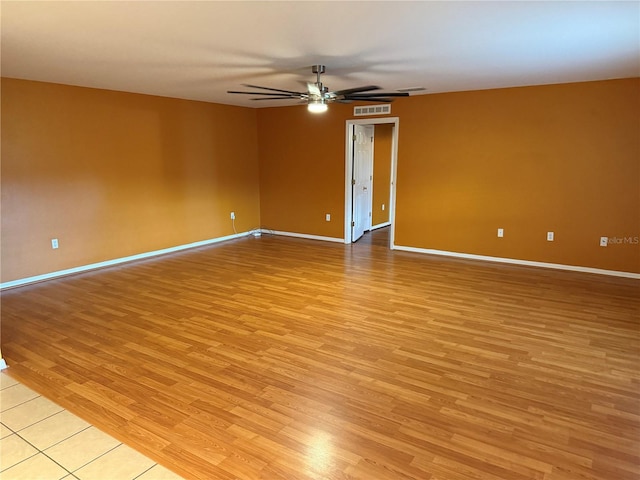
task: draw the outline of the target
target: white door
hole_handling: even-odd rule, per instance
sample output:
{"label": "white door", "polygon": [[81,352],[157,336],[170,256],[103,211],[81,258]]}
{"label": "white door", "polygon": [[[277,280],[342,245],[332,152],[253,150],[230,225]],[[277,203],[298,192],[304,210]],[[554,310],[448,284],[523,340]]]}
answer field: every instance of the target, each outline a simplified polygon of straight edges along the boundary
{"label": "white door", "polygon": [[371,190],[373,167],[373,125],[354,125],[353,139],[353,179],[352,183],[353,187],[353,211],[352,234],[352,243],[361,238],[365,230],[370,230],[371,224],[371,212],[372,194]]}

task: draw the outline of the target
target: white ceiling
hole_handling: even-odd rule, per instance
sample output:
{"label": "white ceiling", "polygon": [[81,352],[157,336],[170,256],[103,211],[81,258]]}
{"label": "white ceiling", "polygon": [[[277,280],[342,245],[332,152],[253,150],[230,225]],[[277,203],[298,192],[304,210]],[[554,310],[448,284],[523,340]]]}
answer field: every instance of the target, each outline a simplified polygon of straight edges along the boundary
{"label": "white ceiling", "polygon": [[255,107],[289,105],[296,101],[250,102],[249,97],[227,94],[228,89],[245,89],[240,85],[247,83],[303,92],[306,81],[316,81],[309,66],[317,63],[328,66],[322,82],[332,90],[375,84],[389,91],[410,87],[425,87],[429,93],[631,77],[640,76],[640,1],[494,1],[388,2],[296,1],[142,1],[38,2],[1,1],[2,76]]}

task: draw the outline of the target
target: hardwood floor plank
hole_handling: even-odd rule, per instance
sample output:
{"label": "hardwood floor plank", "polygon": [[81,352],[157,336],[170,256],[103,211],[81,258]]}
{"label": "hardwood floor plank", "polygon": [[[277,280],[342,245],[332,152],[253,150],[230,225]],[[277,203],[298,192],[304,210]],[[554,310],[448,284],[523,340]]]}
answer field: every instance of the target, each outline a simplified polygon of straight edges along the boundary
{"label": "hardwood floor plank", "polygon": [[225,480],[385,480],[623,480],[640,477],[640,284],[637,280],[429,256],[388,250],[388,229],[380,229],[352,246],[273,236],[250,237],[1,292],[1,343],[11,376],[188,479]]}

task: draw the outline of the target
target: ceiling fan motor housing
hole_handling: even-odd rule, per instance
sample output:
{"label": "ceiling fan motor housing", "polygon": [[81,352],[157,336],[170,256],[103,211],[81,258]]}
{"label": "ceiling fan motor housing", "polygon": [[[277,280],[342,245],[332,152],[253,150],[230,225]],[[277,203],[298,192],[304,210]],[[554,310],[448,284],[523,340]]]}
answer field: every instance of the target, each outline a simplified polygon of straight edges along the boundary
{"label": "ceiling fan motor housing", "polygon": [[325,66],[323,65],[316,65],[312,66],[312,73],[318,74],[322,74],[325,73]]}

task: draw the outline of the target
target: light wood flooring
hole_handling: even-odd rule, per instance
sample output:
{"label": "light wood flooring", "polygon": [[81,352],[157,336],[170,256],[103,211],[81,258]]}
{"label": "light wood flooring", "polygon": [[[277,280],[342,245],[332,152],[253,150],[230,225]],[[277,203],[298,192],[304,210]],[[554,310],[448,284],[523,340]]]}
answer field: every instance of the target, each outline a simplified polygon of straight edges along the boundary
{"label": "light wood flooring", "polygon": [[451,259],[388,250],[380,240],[386,229],[351,246],[267,235],[242,239],[2,292],[2,352],[10,366],[7,374],[187,479],[228,480],[388,479],[453,480],[637,480],[640,476],[640,282],[631,279]]}

